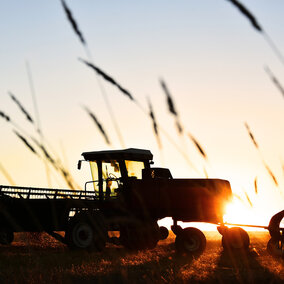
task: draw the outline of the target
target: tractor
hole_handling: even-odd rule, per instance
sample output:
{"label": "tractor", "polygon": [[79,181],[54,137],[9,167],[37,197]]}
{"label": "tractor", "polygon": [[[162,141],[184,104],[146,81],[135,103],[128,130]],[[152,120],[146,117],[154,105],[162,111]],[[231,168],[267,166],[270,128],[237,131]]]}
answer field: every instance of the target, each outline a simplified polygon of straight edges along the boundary
{"label": "tractor", "polygon": [[[82,153],[83,159],[78,161],[78,170],[84,162],[88,162],[91,170],[92,179],[86,182],[83,190],[19,187],[0,185],[0,244],[10,244],[13,240],[14,232],[46,232],[66,244],[71,248],[102,251],[108,242],[120,245],[132,250],[154,249],[160,239],[166,239],[169,233],[168,228],[158,226],[158,221],[167,217],[172,218],[171,230],[176,235],[175,246],[178,252],[194,255],[202,254],[206,246],[206,238],[202,231],[194,227],[182,228],[177,222],[204,222],[218,225],[217,229],[222,235],[222,244],[225,249],[247,249],[249,245],[249,238],[247,233],[239,227],[228,228],[223,220],[226,204],[232,199],[232,190],[228,181],[220,179],[176,179],[172,177],[170,170],[165,168],[153,167],[153,154],[148,150],[130,148],[122,150],[95,151]],[[116,237],[109,237],[111,231],[117,231]],[[63,237],[58,231],[64,231]]]}

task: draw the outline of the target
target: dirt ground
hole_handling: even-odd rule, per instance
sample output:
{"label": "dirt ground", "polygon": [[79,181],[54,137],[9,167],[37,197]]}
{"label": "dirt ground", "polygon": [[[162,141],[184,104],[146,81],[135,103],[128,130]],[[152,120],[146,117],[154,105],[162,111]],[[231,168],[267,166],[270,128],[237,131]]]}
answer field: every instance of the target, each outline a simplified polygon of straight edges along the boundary
{"label": "dirt ground", "polygon": [[130,283],[284,283],[284,261],[280,259],[275,259],[266,252],[266,245],[270,235],[265,232],[250,232],[251,244],[249,253],[240,252],[236,254],[225,253],[221,245],[221,236],[216,232],[205,232],[207,240],[207,246],[205,251],[199,258],[192,258],[176,254],[174,247],[174,235],[170,234],[169,238],[159,242],[158,246],[153,250],[133,252],[127,250],[120,246],[110,245],[102,252],[73,251],[45,234],[33,235],[20,233],[15,235],[15,240],[11,246],[0,246],[0,283]]}

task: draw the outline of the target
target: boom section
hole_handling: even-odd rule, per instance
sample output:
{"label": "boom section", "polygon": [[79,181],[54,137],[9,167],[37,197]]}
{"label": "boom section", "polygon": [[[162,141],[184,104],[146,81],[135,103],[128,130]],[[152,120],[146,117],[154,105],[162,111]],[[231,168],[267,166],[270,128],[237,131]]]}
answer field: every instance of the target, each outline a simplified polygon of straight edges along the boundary
{"label": "boom section", "polygon": [[46,188],[24,187],[12,186],[0,185],[0,198],[9,198],[32,199],[63,199],[86,200],[98,200],[98,197],[94,191],[81,190],[59,189]]}

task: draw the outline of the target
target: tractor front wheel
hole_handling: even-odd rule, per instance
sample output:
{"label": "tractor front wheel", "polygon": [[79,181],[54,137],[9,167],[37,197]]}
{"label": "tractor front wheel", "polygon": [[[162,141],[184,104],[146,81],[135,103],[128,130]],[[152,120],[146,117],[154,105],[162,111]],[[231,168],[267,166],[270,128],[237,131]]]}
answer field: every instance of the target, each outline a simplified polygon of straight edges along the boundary
{"label": "tractor front wheel", "polygon": [[226,250],[231,250],[235,251],[239,250],[243,250],[245,251],[249,249],[250,240],[249,237],[248,233],[243,229],[239,227],[231,227],[233,228],[228,228],[224,233],[222,239],[222,245],[225,251]]}
{"label": "tractor front wheel", "polygon": [[204,251],[206,247],[206,238],[205,236],[199,229],[191,227],[189,227],[184,229],[179,233],[178,233],[176,237],[175,242],[176,251],[179,253],[184,253],[188,255],[197,256],[201,255]]}
{"label": "tractor front wheel", "polygon": [[162,226],[160,227],[159,228],[159,233],[160,237],[159,238],[160,240],[164,240],[168,238],[169,234],[169,231],[166,227]]}
{"label": "tractor front wheel", "polygon": [[78,214],[77,216],[75,215],[69,222],[68,228],[65,235],[66,242],[70,248],[79,249],[84,249],[100,251],[104,249],[106,243],[107,235],[107,230],[104,224],[102,217],[97,214]]}

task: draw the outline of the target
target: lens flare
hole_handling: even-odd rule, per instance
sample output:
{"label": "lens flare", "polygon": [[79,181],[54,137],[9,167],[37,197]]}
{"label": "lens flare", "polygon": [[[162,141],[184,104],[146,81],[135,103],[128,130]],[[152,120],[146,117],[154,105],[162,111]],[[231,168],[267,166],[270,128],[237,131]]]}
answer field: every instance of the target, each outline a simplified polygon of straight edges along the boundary
{"label": "lens flare", "polygon": [[[225,223],[233,224],[237,224],[261,226],[267,226],[268,222],[267,218],[264,214],[260,214],[257,209],[247,204],[239,199],[235,197],[234,197],[232,201],[233,202],[228,203],[225,209],[225,213],[223,218]],[[245,230],[252,230],[254,231],[258,228],[248,228]]]}

